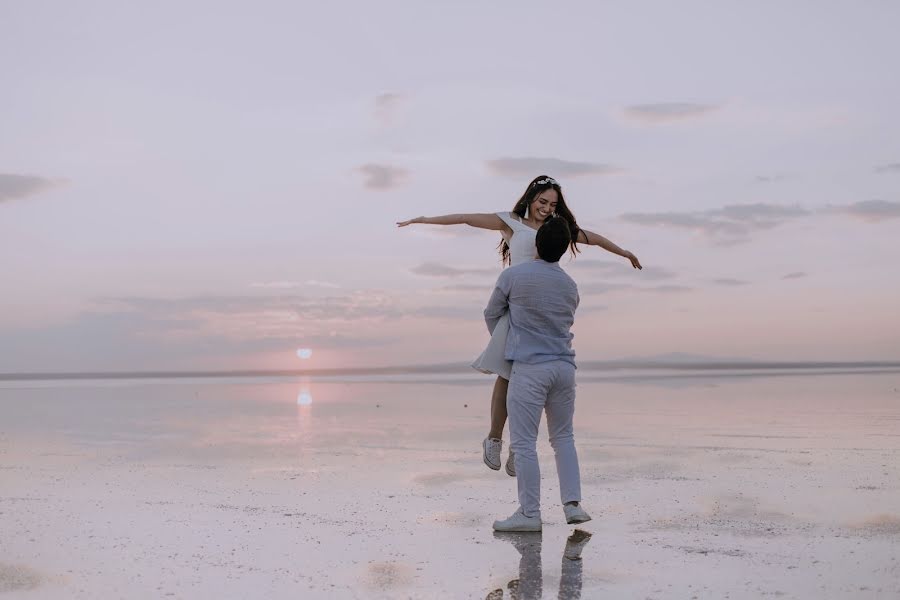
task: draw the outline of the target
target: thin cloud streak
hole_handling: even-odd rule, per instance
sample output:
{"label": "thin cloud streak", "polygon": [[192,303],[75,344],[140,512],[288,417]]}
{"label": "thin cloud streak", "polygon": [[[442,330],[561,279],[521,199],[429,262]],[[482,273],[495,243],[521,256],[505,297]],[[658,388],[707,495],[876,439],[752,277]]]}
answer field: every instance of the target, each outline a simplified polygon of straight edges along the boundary
{"label": "thin cloud streak", "polygon": [[26,198],[63,184],[64,180],[57,180],[36,176],[4,173],[0,173],[0,203],[13,200]]}
{"label": "thin cloud streak", "polygon": [[675,272],[662,267],[651,266],[645,267],[639,272],[634,270],[630,264],[625,261],[618,262],[603,260],[577,258],[564,265],[566,269],[578,273],[580,277],[600,275],[606,277],[627,277],[631,278],[638,277],[642,280],[655,281],[659,280],[670,279],[676,276]]}
{"label": "thin cloud streak", "polygon": [[461,269],[434,262],[426,262],[409,269],[414,274],[428,277],[453,278],[465,275],[482,275],[497,276],[499,271],[492,269]]}
{"label": "thin cloud streak", "polygon": [[761,203],[727,205],[721,208],[702,211],[684,212],[630,213],[621,214],[619,220],[639,225],[652,226],[688,230],[705,235],[721,243],[728,245],[749,241],[751,233],[771,229],[790,220],[808,216],[811,212],[798,206],[785,206]]}
{"label": "thin cloud streak", "polygon": [[835,211],[867,222],[874,223],[896,218],[900,218],[900,202],[887,201],[881,200],[867,200],[858,202],[842,207],[835,208]]}
{"label": "thin cloud streak", "polygon": [[627,106],[624,110],[625,116],[632,120],[654,124],[686,120],[701,117],[709,114],[719,109],[718,105],[678,102],[642,104]]}
{"label": "thin cloud streak", "polygon": [[494,284],[485,284],[481,285],[477,284],[452,284],[450,285],[444,285],[434,291],[441,292],[466,293],[472,292],[483,293],[490,293]]}
{"label": "thin cloud streak", "polygon": [[315,288],[338,289],[342,287],[337,284],[329,282],[314,280],[308,280],[304,282],[296,281],[283,281],[261,282],[251,283],[250,287],[255,288],[281,290]]}
{"label": "thin cloud streak", "polygon": [[712,280],[716,285],[733,287],[734,286],[742,286],[747,285],[750,283],[747,281],[731,278],[717,278]]}
{"label": "thin cloud streak", "polygon": [[775,174],[771,175],[756,175],[754,179],[756,183],[764,184],[769,183],[777,183],[793,179],[793,176],[788,174]]}
{"label": "thin cloud streak", "polygon": [[573,161],[547,157],[504,157],[486,161],[487,168],[491,173],[502,176],[531,177],[544,173],[557,177],[599,176],[620,173],[623,169],[609,164]]}
{"label": "thin cloud streak", "polygon": [[288,349],[301,344],[322,349],[349,349],[393,343],[398,338],[394,334],[400,324],[422,320],[461,320],[477,323],[481,317],[481,303],[461,304],[457,301],[446,303],[428,303],[426,295],[392,294],[377,290],[362,290],[319,298],[297,295],[261,296],[200,296],[176,298],[120,297],[100,299],[92,310],[82,313],[68,322],[49,326],[41,330],[23,331],[22,336],[40,333],[34,341],[53,340],[63,348],[73,348],[83,331],[94,330],[99,339],[92,339],[92,345],[103,354],[122,344],[136,352],[168,357],[172,352],[186,356],[264,352]]}
{"label": "thin cloud streak", "polygon": [[404,100],[404,96],[399,93],[383,93],[376,96],[374,103],[375,105],[374,112],[376,120],[383,126],[388,126],[393,125],[396,119],[398,111]]}
{"label": "thin cloud streak", "polygon": [[879,174],[900,173],[900,163],[891,163],[875,167],[874,171]]}
{"label": "thin cloud streak", "polygon": [[365,177],[364,185],[367,189],[379,191],[383,191],[397,188],[408,179],[409,172],[405,169],[389,165],[368,163],[359,167],[355,170]]}
{"label": "thin cloud streak", "polygon": [[632,293],[651,293],[662,294],[681,293],[693,291],[695,289],[688,286],[672,284],[668,284],[652,286],[639,286],[630,284],[597,282],[589,282],[587,283],[578,285],[579,292],[583,295],[604,294],[625,291]]}

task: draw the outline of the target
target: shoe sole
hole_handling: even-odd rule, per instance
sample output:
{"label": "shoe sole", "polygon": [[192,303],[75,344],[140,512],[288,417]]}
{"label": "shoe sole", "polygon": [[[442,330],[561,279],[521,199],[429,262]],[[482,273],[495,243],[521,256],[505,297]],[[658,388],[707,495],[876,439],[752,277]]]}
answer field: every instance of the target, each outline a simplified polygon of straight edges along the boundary
{"label": "shoe sole", "polygon": [[506,473],[511,477],[516,477],[516,473],[514,469],[514,465],[511,469],[508,462],[505,468]]}
{"label": "shoe sole", "polygon": [[524,528],[497,529],[495,525],[494,531],[499,532],[508,532],[531,533],[537,533],[542,532],[542,527],[532,528],[534,527]]}

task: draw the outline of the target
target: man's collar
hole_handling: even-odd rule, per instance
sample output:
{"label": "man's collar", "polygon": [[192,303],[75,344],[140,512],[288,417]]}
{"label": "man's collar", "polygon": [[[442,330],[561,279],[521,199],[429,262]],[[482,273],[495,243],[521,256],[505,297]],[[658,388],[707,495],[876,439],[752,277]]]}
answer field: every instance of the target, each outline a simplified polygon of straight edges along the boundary
{"label": "man's collar", "polygon": [[559,261],[554,262],[550,262],[543,259],[539,257],[538,257],[533,260],[536,262],[542,263],[550,266],[554,266],[559,267]]}

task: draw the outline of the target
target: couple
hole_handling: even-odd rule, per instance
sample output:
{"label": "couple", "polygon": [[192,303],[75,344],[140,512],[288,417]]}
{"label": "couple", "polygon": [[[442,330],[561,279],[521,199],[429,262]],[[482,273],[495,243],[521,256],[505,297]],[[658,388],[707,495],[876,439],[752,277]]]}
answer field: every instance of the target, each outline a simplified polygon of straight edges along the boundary
{"label": "couple", "polygon": [[[400,228],[415,224],[451,225],[464,224],[472,227],[500,232],[502,237],[499,247],[502,263],[514,266],[534,263],[536,252],[536,231],[552,217],[568,226],[569,240],[558,256],[568,248],[573,256],[580,251],[577,244],[595,246],[627,259],[635,269],[642,269],[641,264],[633,253],[621,248],[603,236],[579,227],[574,215],[568,207],[558,181],[546,175],[541,175],[532,180],[510,212],[454,214],[431,217],[422,216],[396,223]],[[507,420],[507,400],[513,364],[507,357],[508,339],[510,331],[510,315],[507,311],[493,324],[491,339],[486,349],[472,366],[483,372],[497,375],[492,392],[489,433],[483,442],[484,463],[493,470],[501,469],[502,434]],[[511,448],[505,469],[510,476],[516,476],[515,448]]]}

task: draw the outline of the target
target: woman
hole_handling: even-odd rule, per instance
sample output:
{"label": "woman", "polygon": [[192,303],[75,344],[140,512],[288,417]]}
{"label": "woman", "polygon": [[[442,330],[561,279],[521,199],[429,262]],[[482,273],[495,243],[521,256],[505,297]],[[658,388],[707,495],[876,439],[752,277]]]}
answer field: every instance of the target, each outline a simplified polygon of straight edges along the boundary
{"label": "woman", "polygon": [[[502,239],[499,248],[503,263],[513,266],[534,259],[536,255],[535,237],[537,229],[551,216],[562,217],[567,221],[572,235],[571,252],[573,256],[578,252],[577,243],[599,246],[605,250],[628,259],[634,268],[641,269],[641,264],[634,254],[621,248],[602,236],[578,227],[576,220],[566,204],[559,184],[551,177],[542,175],[532,181],[511,212],[496,213],[456,214],[433,217],[420,217],[396,223],[400,228],[413,224],[428,224],[447,225],[464,224],[478,228],[501,231]],[[487,348],[471,366],[481,371],[497,375],[492,394],[490,431],[483,442],[484,463],[493,470],[499,470],[501,465],[502,434],[507,419],[506,398],[511,368],[511,363],[505,359],[505,345],[509,327],[507,315],[496,327]],[[510,452],[505,469],[510,476],[515,476],[513,453]]]}

